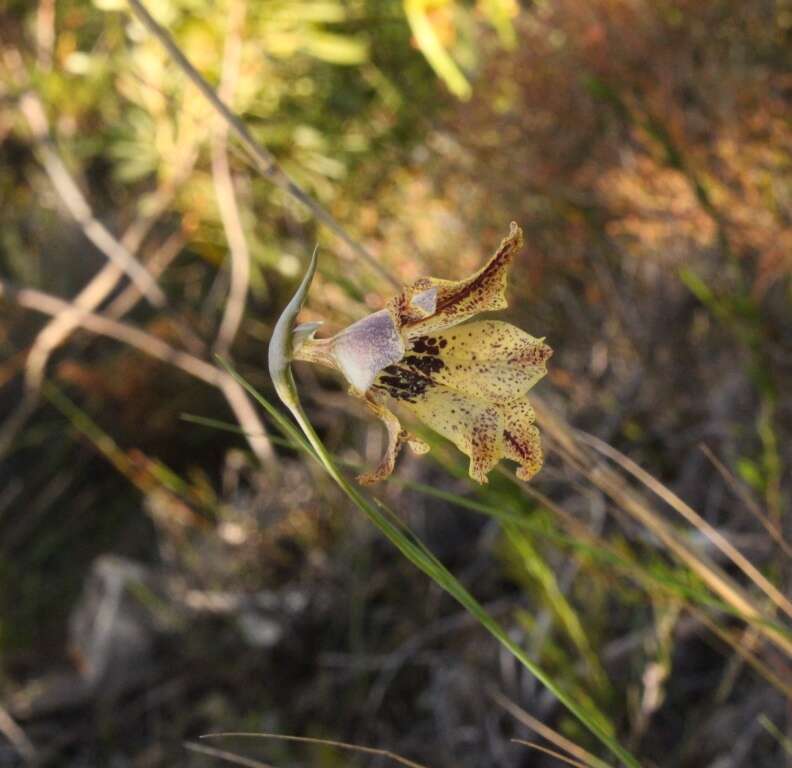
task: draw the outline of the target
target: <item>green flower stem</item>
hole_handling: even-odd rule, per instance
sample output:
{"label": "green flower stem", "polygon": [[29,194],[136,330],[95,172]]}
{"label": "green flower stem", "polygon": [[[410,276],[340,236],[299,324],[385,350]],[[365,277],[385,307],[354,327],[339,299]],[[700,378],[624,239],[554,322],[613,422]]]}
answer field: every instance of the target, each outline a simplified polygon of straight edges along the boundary
{"label": "green flower stem", "polygon": [[[510,639],[506,631],[425,546],[384,504],[373,505],[343,476],[305,414],[296,395],[284,401],[302,430],[302,435],[252,387],[228,366],[229,371],[291,436],[319,462],[331,477],[353,502],[403,555],[455,599],[547,688],[607,747],[629,768],[641,768],[635,758],[615,741],[602,727],[597,716],[581,706],[561,690],[544,671],[528,658],[523,649]],[[610,764],[598,758],[590,759],[592,768],[611,768]]]}
{"label": "green flower stem", "polygon": [[[589,706],[584,707],[567,694],[511,639],[503,628],[390,509],[381,502],[372,503],[341,473],[302,408],[290,365],[293,354],[293,328],[307,295],[317,264],[317,255],[314,251],[302,282],[276,324],[268,351],[269,370],[278,396],[290,411],[302,431],[302,434],[252,387],[225,363],[226,368],[269,413],[287,436],[291,437],[314,457],[342,490],[392,544],[411,562],[455,599],[517,659],[627,767],[640,768],[636,759],[619,744],[603,725],[606,719]],[[589,761],[592,768],[609,768],[608,763],[592,756]]]}

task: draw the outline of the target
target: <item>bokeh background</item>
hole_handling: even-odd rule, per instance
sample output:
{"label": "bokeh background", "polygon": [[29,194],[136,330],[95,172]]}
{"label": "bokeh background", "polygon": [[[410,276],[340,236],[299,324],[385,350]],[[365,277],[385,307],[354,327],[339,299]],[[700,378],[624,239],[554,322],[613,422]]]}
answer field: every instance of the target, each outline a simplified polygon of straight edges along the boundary
{"label": "bokeh background", "polygon": [[[402,283],[426,274],[459,279],[478,267],[516,220],[526,231],[526,247],[511,272],[509,320],[553,345],[550,373],[535,391],[548,454],[546,467],[529,488],[500,473],[483,489],[466,479],[466,459],[437,436],[427,457],[403,456],[393,479],[375,489],[554,679],[648,766],[776,768],[792,755],[789,503],[792,481],[792,5],[786,0],[403,0],[150,0],[150,11],[290,176]],[[273,402],[265,361],[271,330],[317,242],[322,260],[303,316],[334,331],[383,305],[393,286],[291,196],[262,176],[228,128],[122,0],[3,0],[0,23],[0,764],[134,767],[219,765],[222,760],[184,746],[213,730],[268,732],[341,740],[390,750],[427,766],[556,766],[560,760],[510,740],[539,740],[532,717],[590,751],[600,752],[593,738],[457,604],[399,556],[314,464],[281,442],[263,414],[214,364],[217,351]],[[383,434],[332,373],[296,366],[306,410],[332,452],[351,465],[373,465],[382,451]],[[276,766],[386,765],[388,760],[312,744],[225,740],[212,744]],[[147,295],[108,259],[133,255],[155,278]],[[652,473],[663,500],[621,455]]]}

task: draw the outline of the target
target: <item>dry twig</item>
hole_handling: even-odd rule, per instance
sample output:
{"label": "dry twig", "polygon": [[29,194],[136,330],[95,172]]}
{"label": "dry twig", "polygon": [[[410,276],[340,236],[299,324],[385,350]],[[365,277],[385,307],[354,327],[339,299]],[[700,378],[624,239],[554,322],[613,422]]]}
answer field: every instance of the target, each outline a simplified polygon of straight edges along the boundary
{"label": "dry twig", "polygon": [[20,97],[19,106],[28,123],[36,143],[37,153],[44,168],[64,204],[92,243],[132,279],[150,303],[156,307],[163,307],[166,303],[165,295],[154,279],[124,244],[117,240],[101,222],[96,219],[87,200],[54,147],[49,134],[48,124],[42,103],[36,94],[29,90]]}
{"label": "dry twig", "polygon": [[127,0],[138,20],[159,40],[177,65],[223,118],[253,159],[259,172],[276,186],[300,202],[322,223],[332,231],[355,253],[395,287],[399,287],[398,281],[357,241],[348,234],[329,212],[292,180],[280,166],[274,156],[254,138],[245,124],[235,115],[195,68],[173,40],[168,31],[158,24],[140,0]]}
{"label": "dry twig", "polygon": [[245,768],[274,768],[270,764],[262,762],[226,751],[206,746],[192,742],[184,742],[185,749],[212,757],[216,757],[230,763],[242,766]]}
{"label": "dry twig", "polygon": [[490,698],[518,721],[558,747],[586,766],[602,764],[601,761],[585,749],[569,739],[563,736],[531,715],[499,691],[491,688],[487,692]]}
{"label": "dry twig", "polygon": [[270,739],[324,745],[343,750],[384,757],[409,768],[426,768],[425,766],[410,760],[391,751],[379,748],[362,746],[333,740],[269,733],[235,732],[224,732],[202,735],[201,739],[228,737]]}
{"label": "dry twig", "polygon": [[610,459],[643,484],[675,510],[688,522],[704,535],[766,595],[779,608],[792,618],[792,603],[722,534],[705,520],[694,510],[667,487],[622,453],[608,444],[592,435],[580,432],[580,438],[585,442]]}
{"label": "dry twig", "polygon": [[270,463],[275,460],[274,453],[261,421],[242,386],[227,372],[191,354],[175,349],[160,339],[138,328],[107,317],[83,310],[66,301],[34,289],[14,287],[11,283],[0,279],[0,297],[44,314],[55,315],[65,312],[75,313],[81,327],[94,333],[110,337],[127,344],[150,356],[177,367],[192,376],[220,389],[226,398],[239,423],[252,450],[262,464]]}
{"label": "dry twig", "polygon": [[[26,356],[25,365],[25,391],[21,402],[0,426],[0,458],[9,450],[16,436],[38,406],[47,363],[56,348],[64,344],[80,326],[79,315],[70,308],[52,319],[38,333]],[[121,271],[111,262],[104,266],[76,296],[73,304],[84,311],[93,311],[115,287],[122,276]],[[154,251],[147,263],[152,274],[157,277],[183,247],[184,238],[181,232],[176,232]],[[109,307],[107,315],[116,319],[130,309],[141,298],[135,284],[129,284],[127,288]],[[133,232],[136,228],[134,223],[127,232]]]}
{"label": "dry twig", "polygon": [[540,751],[550,755],[554,757],[560,761],[573,766],[573,768],[587,768],[586,764],[580,762],[572,759],[562,754],[533,742],[520,739],[512,739],[511,742]]}
{"label": "dry twig", "polygon": [[0,707],[0,731],[8,740],[18,753],[26,762],[31,763],[35,761],[37,756],[37,752],[36,748],[22,729],[1,704]]}
{"label": "dry twig", "polygon": [[[227,149],[228,123],[222,119],[218,119],[211,145],[211,167],[218,207],[228,245],[231,263],[229,292],[214,347],[215,351],[222,356],[227,356],[238,331],[244,313],[250,274],[250,256],[231,174]],[[221,79],[218,95],[224,102],[231,102],[236,85],[240,65],[242,29],[246,12],[246,0],[236,0],[230,5]]]}

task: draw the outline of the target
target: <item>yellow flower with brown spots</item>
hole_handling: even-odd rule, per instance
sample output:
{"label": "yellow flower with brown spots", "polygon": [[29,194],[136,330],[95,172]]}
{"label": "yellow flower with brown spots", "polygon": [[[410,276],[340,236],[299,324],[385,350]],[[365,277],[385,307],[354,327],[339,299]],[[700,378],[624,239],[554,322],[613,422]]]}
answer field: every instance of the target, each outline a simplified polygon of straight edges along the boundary
{"label": "yellow flower with brown spots", "polygon": [[408,434],[386,404],[391,398],[470,456],[469,475],[478,482],[487,483],[487,475],[504,456],[518,463],[517,478],[530,480],[542,466],[543,456],[533,410],[525,395],[546,373],[546,362],[553,352],[544,342],[505,322],[489,320],[464,323],[478,313],[506,308],[505,292],[508,268],[523,244],[522,230],[512,222],[510,232],[486,265],[472,276],[460,282],[429,278],[419,279],[388,302],[385,308],[356,322],[332,338],[314,339],[316,324],[297,327],[294,337],[294,359],[324,364],[342,372],[350,385],[350,393],[359,398],[386,424],[389,438],[387,450],[377,469],[358,478],[363,485],[377,482],[391,475],[398,452],[406,441],[417,454],[428,451],[427,443]]}

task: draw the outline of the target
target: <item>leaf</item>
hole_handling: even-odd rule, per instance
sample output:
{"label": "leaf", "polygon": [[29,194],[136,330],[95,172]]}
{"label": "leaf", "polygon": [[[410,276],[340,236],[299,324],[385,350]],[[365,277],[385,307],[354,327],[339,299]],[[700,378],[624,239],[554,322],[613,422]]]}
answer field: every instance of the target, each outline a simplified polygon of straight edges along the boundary
{"label": "leaf", "polygon": [[454,60],[442,44],[427,14],[427,8],[430,3],[425,0],[405,0],[404,5],[405,14],[415,39],[416,43],[430,65],[443,80],[454,95],[463,100],[468,100],[472,94],[471,85]]}
{"label": "leaf", "polygon": [[308,267],[301,283],[293,297],[280,316],[274,328],[268,350],[268,362],[269,372],[278,396],[291,411],[299,407],[295,384],[290,366],[292,355],[293,338],[292,333],[297,316],[302,308],[315,273],[318,261],[317,254],[318,249],[314,249]]}
{"label": "leaf", "polygon": [[313,31],[304,35],[302,46],[307,53],[318,59],[337,65],[358,65],[365,62],[368,57],[368,47],[365,42],[348,36],[322,31]]}

